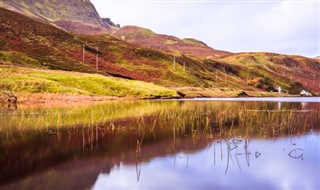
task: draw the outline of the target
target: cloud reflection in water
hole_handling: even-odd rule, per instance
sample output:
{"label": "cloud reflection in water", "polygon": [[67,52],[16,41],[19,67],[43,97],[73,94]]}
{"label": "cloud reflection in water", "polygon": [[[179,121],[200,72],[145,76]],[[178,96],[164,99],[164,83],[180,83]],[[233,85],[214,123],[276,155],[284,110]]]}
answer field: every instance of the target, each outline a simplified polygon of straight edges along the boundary
{"label": "cloud reflection in water", "polygon": [[[161,157],[155,158],[148,162],[140,163],[139,167],[141,170],[139,181],[137,181],[136,165],[121,164],[119,167],[113,169],[109,174],[100,174],[93,188],[94,190],[107,189],[204,189],[212,188],[225,189],[304,189],[310,190],[317,189],[320,187],[319,180],[320,176],[319,169],[320,153],[319,148],[320,140],[319,135],[311,133],[305,136],[263,140],[253,139],[248,143],[247,152],[247,159],[244,147],[245,141],[238,142],[238,147],[230,150],[229,166],[225,174],[228,159],[227,144],[225,140],[221,140],[222,153],[220,150],[220,142],[215,140],[206,148],[193,153],[180,152],[173,156]],[[295,159],[290,157],[288,153],[297,148],[301,149],[303,153],[303,159]],[[256,158],[255,153],[259,152],[261,155]]]}

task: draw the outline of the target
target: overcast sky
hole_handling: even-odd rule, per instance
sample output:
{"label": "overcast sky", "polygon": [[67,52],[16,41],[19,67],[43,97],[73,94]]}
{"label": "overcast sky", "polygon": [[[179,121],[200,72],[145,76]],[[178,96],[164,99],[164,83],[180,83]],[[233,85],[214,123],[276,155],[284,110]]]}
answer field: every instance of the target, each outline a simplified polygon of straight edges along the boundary
{"label": "overcast sky", "polygon": [[320,0],[307,1],[309,0],[283,1],[259,0],[241,1],[237,0],[219,1],[209,0],[201,1],[139,0],[90,0],[96,7],[101,17],[109,17],[113,21],[123,26],[128,25],[134,25],[148,28],[157,33],[173,35],[182,38],[196,38],[206,43],[213,48],[234,52],[255,51],[261,51],[274,52],[288,54],[295,54],[313,57],[320,55]]}

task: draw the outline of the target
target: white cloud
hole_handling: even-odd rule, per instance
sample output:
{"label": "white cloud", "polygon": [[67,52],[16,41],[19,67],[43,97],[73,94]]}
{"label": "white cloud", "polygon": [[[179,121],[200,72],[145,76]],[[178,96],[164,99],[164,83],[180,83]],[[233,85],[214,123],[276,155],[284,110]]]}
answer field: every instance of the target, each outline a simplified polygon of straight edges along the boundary
{"label": "white cloud", "polygon": [[235,52],[244,51],[266,51],[290,54],[299,54],[309,56],[313,56],[320,55],[319,42],[320,25],[319,20],[319,10],[320,2],[313,1],[299,2],[295,1],[247,2],[224,2],[220,1],[210,2],[188,1],[190,2],[164,1],[114,1],[92,0],[101,16],[106,17],[110,17],[114,21],[122,25],[135,25],[148,28],[158,33],[173,35],[177,36],[181,38],[188,37],[192,37],[201,40],[216,49],[221,49]]}

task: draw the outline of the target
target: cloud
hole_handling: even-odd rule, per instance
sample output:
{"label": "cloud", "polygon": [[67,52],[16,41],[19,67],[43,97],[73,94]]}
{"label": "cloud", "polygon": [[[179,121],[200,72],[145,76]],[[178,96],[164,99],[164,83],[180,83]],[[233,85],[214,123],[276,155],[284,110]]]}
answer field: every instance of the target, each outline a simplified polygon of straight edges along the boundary
{"label": "cloud", "polygon": [[237,2],[233,1],[226,2],[218,1],[211,2],[207,1],[139,1],[112,1],[92,0],[101,16],[106,17],[110,17],[117,23],[124,25],[135,25],[148,28],[158,33],[173,35],[177,36],[181,38],[190,37],[196,38],[203,41],[214,48],[226,50],[234,52],[249,51],[262,51],[275,52],[289,54],[298,54],[308,56],[313,56],[320,55],[319,42],[320,25],[319,20],[319,2],[303,2],[281,1],[262,2],[244,1]]}

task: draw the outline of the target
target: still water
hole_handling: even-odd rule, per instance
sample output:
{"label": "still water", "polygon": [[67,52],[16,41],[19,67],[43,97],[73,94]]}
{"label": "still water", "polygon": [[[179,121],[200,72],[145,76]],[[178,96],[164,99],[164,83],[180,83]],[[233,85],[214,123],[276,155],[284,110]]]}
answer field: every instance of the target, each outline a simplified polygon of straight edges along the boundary
{"label": "still water", "polygon": [[0,108],[0,189],[91,189],[95,190],[112,189],[298,189],[315,190],[320,188],[320,98],[288,98],[286,99],[211,99],[103,102],[90,105],[37,105]]}

